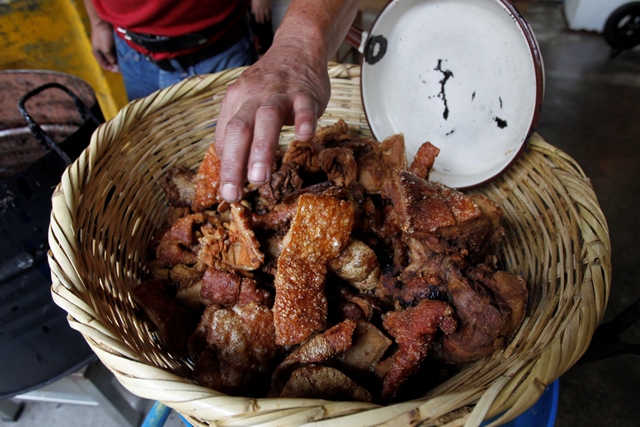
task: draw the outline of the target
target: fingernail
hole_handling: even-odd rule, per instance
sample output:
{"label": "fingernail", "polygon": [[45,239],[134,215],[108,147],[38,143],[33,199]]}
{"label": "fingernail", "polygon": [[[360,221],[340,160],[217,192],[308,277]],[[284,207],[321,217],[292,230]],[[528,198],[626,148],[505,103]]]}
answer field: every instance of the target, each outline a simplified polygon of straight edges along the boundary
{"label": "fingernail", "polygon": [[227,201],[232,202],[239,200],[239,194],[238,189],[236,185],[229,183],[227,183],[222,186],[221,191],[221,195],[223,199]]}
{"label": "fingernail", "polygon": [[299,131],[300,135],[311,135],[312,133],[312,127],[310,123],[306,122],[300,125]]}
{"label": "fingernail", "polygon": [[261,162],[258,162],[253,164],[249,172],[248,178],[250,182],[255,183],[261,183],[267,181],[267,168],[265,163]]}

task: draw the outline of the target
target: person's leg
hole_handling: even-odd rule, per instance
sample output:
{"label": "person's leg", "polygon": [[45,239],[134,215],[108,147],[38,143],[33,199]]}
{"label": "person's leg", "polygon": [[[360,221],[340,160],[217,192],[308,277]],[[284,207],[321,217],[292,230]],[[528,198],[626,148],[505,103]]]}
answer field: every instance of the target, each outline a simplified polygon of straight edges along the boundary
{"label": "person's leg", "polygon": [[147,96],[160,88],[159,83],[159,72],[161,71],[156,65],[134,49],[127,45],[126,42],[114,34],[118,62],[124,82],[128,99],[131,100]]}

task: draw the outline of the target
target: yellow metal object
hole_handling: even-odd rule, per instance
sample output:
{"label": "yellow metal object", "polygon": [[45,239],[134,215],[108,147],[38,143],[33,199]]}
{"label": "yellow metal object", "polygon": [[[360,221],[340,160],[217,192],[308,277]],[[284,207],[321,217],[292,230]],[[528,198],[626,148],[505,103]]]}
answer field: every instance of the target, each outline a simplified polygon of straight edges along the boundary
{"label": "yellow metal object", "polygon": [[126,92],[120,75],[103,71],[93,56],[90,41],[90,29],[83,2],[67,0],[0,0],[0,44],[2,55],[0,55],[0,70],[18,69],[49,70],[63,72],[77,76],[89,83],[93,88],[105,119],[111,119],[127,103]]}

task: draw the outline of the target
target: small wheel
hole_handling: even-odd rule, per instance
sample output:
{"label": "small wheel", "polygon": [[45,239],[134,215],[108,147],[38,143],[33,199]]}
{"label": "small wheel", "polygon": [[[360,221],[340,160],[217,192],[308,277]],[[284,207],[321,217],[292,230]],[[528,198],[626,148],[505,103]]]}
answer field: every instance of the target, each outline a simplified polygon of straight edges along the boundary
{"label": "small wheel", "polygon": [[632,48],[640,43],[640,2],[632,2],[623,5],[613,11],[606,21],[603,31],[603,37],[608,44],[615,49],[628,49]]}

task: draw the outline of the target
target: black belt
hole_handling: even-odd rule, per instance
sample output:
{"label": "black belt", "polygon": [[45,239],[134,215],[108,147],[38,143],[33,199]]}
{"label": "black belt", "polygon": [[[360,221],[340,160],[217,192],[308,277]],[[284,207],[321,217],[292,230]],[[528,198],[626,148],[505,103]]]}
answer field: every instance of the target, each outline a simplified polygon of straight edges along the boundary
{"label": "black belt", "polygon": [[[246,12],[244,4],[241,0],[237,7],[225,21],[207,28],[198,32],[175,37],[171,37],[137,33],[118,27],[117,31],[122,34],[123,38],[151,53],[172,53],[199,48],[194,52],[178,56],[172,59],[154,60],[150,58],[160,68],[166,71],[183,71],[188,67],[192,66],[203,60],[223,52],[238,42],[249,33],[247,20],[240,16]],[[211,38],[221,33],[225,33],[220,39],[208,45]],[[229,22],[235,19],[237,21],[231,28],[227,28]],[[177,69],[176,62],[183,69]]]}
{"label": "black belt", "polygon": [[[152,61],[162,70],[171,72],[182,71],[204,60],[212,57],[225,51],[237,43],[248,34],[248,30],[243,19],[225,34],[221,39],[209,45],[203,47],[195,52],[169,59],[156,60],[149,58]],[[174,66],[177,63],[179,67]]]}
{"label": "black belt", "polygon": [[151,53],[172,53],[195,48],[206,44],[210,39],[216,35],[226,31],[229,22],[235,21],[239,25],[243,24],[243,16],[245,12],[245,6],[243,1],[239,1],[237,6],[233,11],[224,21],[197,32],[175,37],[162,36],[136,33],[119,27],[116,30],[123,35],[124,39],[130,41]]}

